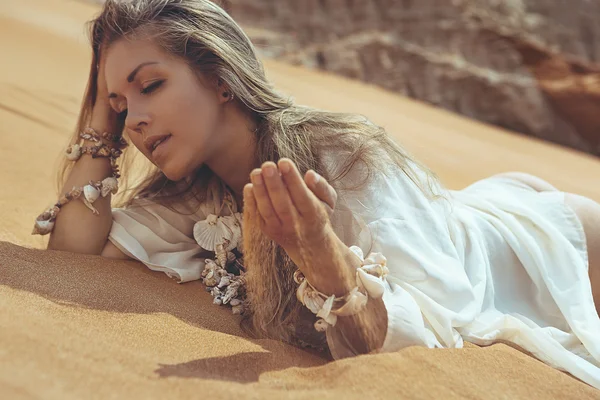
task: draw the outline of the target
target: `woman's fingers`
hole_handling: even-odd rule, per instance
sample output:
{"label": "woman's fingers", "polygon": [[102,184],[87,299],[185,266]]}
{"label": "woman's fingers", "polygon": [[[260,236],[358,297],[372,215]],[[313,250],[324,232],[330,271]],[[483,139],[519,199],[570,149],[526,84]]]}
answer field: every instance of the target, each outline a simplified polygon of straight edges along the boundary
{"label": "woman's fingers", "polygon": [[256,169],[251,172],[252,187],[256,204],[256,208],[267,225],[274,226],[279,226],[280,222],[271,203],[267,190],[261,169]]}
{"label": "woman's fingers", "polygon": [[298,211],[301,215],[306,216],[315,213],[315,199],[311,197],[311,193],[301,176],[296,166],[291,160],[284,158],[279,161],[279,168],[282,173],[283,180],[286,185],[292,201]]}
{"label": "woman's fingers", "polygon": [[329,207],[331,212],[334,210],[337,200],[337,194],[334,188],[322,177],[313,170],[309,170],[305,175],[304,179],[306,184],[311,191],[315,194],[317,198],[323,202]]}
{"label": "woman's fingers", "polygon": [[[308,173],[306,179],[301,176],[297,168],[290,159],[281,159],[277,165],[271,162],[264,163],[262,167],[253,171],[250,176],[252,183],[245,186],[244,195],[245,212],[257,215],[261,220],[261,228],[265,234],[287,249],[294,248],[298,240],[319,241],[329,220],[325,209],[335,206],[335,191],[322,179],[318,179],[318,174]],[[307,182],[315,189],[312,190],[307,186]],[[321,197],[326,204],[324,208]]]}
{"label": "woman's fingers", "polygon": [[285,227],[292,227],[294,215],[295,210],[287,188],[280,175],[277,165],[271,162],[265,162],[262,167],[262,175],[264,179],[267,192],[274,210],[281,224]]}

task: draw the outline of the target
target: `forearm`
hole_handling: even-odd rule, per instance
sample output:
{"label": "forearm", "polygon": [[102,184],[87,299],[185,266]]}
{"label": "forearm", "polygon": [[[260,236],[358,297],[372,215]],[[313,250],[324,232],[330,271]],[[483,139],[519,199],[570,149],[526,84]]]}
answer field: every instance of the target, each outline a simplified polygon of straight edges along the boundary
{"label": "forearm", "polygon": [[[340,331],[341,335],[345,337],[351,347],[360,354],[365,354],[382,347],[386,336],[388,323],[387,312],[385,305],[382,299],[369,298],[365,309],[352,316],[338,316],[336,325],[332,328]],[[332,252],[338,261],[330,265],[317,265],[313,264],[314,268],[306,268],[305,278],[318,290],[328,295],[343,296],[356,286],[356,269],[361,266],[361,260],[344,244],[335,236],[331,235],[327,247],[334,248]]]}
{"label": "forearm", "polygon": [[[104,197],[100,196],[93,204],[100,214],[95,214],[79,199],[72,200],[63,206],[57,216],[54,227],[49,239],[48,248],[58,250],[89,254],[100,254],[106,243],[112,224],[111,201],[111,193]],[[65,184],[61,191],[63,195],[69,192],[74,187],[83,187],[91,181],[100,181],[112,175],[110,159],[105,157],[92,158],[90,155],[84,154],[75,163]],[[90,125],[98,132],[107,131],[114,126],[106,111],[93,113]],[[85,142],[84,145],[91,145],[91,142]]]}
{"label": "forearm", "polygon": [[388,323],[387,312],[384,302],[381,298],[377,299],[369,298],[365,309],[357,314],[352,316],[344,317],[338,317],[336,325],[332,329],[336,329],[340,331],[346,339],[351,347],[355,349],[360,354],[367,354],[382,347],[386,336]]}

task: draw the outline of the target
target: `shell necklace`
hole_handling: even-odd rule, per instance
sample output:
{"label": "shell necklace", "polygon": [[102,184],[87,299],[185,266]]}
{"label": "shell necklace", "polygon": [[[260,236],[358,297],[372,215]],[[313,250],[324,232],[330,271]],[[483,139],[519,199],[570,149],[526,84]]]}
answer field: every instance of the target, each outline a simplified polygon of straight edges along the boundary
{"label": "shell necklace", "polygon": [[[235,201],[228,190],[224,190],[223,200],[217,213],[208,215],[205,220],[199,221],[194,225],[193,232],[195,241],[204,249],[215,253],[214,259],[207,258],[200,279],[206,287],[206,291],[212,294],[214,304],[222,306],[230,306],[234,315],[243,315],[250,310],[246,287],[246,269],[243,263],[242,214],[234,211],[232,207]],[[294,344],[305,349],[312,349],[320,353],[326,352],[328,348],[323,332],[311,331],[304,339],[295,331],[301,327],[294,327]],[[222,216],[222,212],[225,207],[229,208],[230,215]],[[313,323],[311,321],[308,326],[312,327]]]}
{"label": "shell necklace", "polygon": [[[232,210],[233,198],[229,191],[225,190],[224,197],[220,208],[216,214],[209,214],[205,220],[199,221],[194,225],[193,232],[194,238],[200,247],[215,254],[214,259],[207,258],[200,279],[206,286],[206,291],[211,293],[215,305],[231,306],[233,314],[243,314],[249,308],[246,297],[245,276],[246,270],[243,263],[242,214]],[[221,216],[222,212],[226,205],[231,215]]]}

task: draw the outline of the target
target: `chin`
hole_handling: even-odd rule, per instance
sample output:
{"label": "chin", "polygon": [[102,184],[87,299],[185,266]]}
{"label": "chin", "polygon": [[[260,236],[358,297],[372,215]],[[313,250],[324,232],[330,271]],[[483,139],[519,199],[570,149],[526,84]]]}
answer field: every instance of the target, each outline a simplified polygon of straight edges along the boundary
{"label": "chin", "polygon": [[190,165],[182,165],[178,163],[178,165],[173,165],[168,163],[162,168],[160,168],[162,172],[169,180],[174,181],[180,181],[189,177],[198,169],[194,168]]}
{"label": "chin", "polygon": [[167,168],[161,168],[162,173],[170,180],[173,181],[179,181],[183,179],[187,176],[184,170],[171,168],[165,167]]}

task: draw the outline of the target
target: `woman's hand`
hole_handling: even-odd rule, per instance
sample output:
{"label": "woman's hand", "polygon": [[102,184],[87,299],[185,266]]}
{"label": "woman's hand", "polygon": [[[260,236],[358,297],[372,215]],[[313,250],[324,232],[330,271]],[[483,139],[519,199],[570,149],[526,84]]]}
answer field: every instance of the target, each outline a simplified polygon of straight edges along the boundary
{"label": "woman's hand", "polygon": [[281,159],[278,164],[267,162],[259,169],[254,170],[251,174],[251,183],[244,187],[244,212],[253,215],[264,234],[276,242],[284,249],[312,284],[332,294],[343,294],[347,288],[342,279],[347,271],[352,271],[360,265],[360,261],[341,241],[334,232],[329,221],[329,216],[335,207],[337,196],[334,189],[321,177],[313,171],[309,171],[302,177],[293,162],[288,159]]}
{"label": "woman's hand", "polygon": [[299,243],[307,244],[320,241],[328,234],[329,219],[328,215],[334,210],[336,197],[335,192],[325,180],[313,171],[308,171],[303,179],[293,162],[288,159],[281,159],[278,164],[271,162],[264,163],[262,167],[251,172],[251,183],[244,188],[244,202],[247,212],[256,214],[261,229],[268,237],[276,242],[287,251],[295,251]]}
{"label": "woman's hand", "polygon": [[118,116],[116,112],[111,106],[108,96],[108,90],[105,71],[105,58],[100,56],[97,69],[95,97],[93,100],[92,119],[91,126],[97,130],[115,132],[121,128],[117,120]]}

